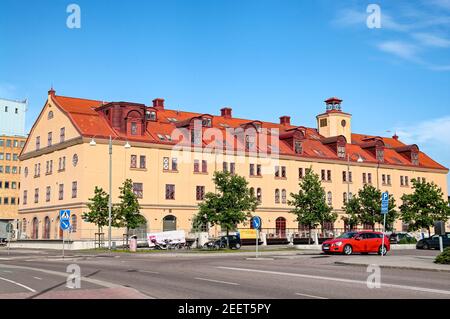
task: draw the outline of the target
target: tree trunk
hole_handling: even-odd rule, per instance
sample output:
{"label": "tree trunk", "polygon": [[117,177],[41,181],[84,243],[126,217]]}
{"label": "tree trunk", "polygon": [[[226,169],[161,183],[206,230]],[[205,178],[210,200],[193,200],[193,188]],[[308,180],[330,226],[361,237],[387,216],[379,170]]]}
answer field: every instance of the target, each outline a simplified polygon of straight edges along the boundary
{"label": "tree trunk", "polygon": [[226,233],[226,238],[227,248],[229,248],[229,237],[228,239],[229,233],[229,229],[227,226]]}
{"label": "tree trunk", "polygon": [[309,230],[309,233],[308,244],[311,244],[311,234],[312,236],[311,231],[312,229],[310,225],[308,226]]}

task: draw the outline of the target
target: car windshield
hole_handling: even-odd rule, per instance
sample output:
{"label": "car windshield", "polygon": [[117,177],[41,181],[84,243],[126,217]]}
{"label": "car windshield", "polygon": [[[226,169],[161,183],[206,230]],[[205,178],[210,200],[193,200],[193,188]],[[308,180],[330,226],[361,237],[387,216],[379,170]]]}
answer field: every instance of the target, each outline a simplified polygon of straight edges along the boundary
{"label": "car windshield", "polygon": [[345,233],[337,237],[338,238],[347,239],[355,237],[357,233],[353,232],[349,232]]}

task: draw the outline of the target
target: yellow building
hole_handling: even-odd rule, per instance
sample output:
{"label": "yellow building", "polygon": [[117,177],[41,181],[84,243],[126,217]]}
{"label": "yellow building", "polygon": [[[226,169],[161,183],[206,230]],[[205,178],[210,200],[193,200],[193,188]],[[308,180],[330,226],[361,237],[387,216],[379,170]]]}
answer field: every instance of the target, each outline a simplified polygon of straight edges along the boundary
{"label": "yellow building", "polygon": [[[287,204],[290,192],[298,192],[298,184],[309,166],[321,176],[329,204],[341,215],[334,225],[327,225],[327,229],[343,231],[345,226],[341,218],[343,202],[367,183],[393,194],[398,204],[402,194],[411,192],[412,178],[420,178],[435,182],[447,196],[447,169],[420,151],[417,145],[404,145],[396,135],[390,138],[357,134],[351,131],[352,116],[341,110],[341,100],[334,98],[326,100],[326,112],[317,116],[317,129],[292,125],[289,116],[281,116],[279,124],[234,118],[231,108],[222,108],[219,115],[202,114],[166,109],[163,99],[155,99],[152,106],[125,102],[109,102],[57,96],[52,88],[44,106],[30,133],[20,158],[22,162],[20,214],[22,229],[28,238],[47,239],[60,239],[58,215],[59,209],[70,209],[72,213],[73,239],[93,239],[97,231],[95,226],[80,220],[96,185],[108,192],[109,136],[113,138],[112,163],[113,202],[118,202],[119,187],[126,178],[132,178],[147,224],[140,230],[144,232],[178,229],[191,230],[192,216],[198,212],[198,205],[206,192],[214,192],[213,171],[227,170],[245,177],[261,202],[256,214],[262,218],[262,227],[269,237],[286,237],[289,232],[301,233],[303,229],[296,221]],[[114,237],[121,238],[123,230],[115,230]],[[219,232],[216,228],[210,230],[211,234]],[[400,220],[395,227],[402,229]],[[132,148],[123,147],[128,143]]]}

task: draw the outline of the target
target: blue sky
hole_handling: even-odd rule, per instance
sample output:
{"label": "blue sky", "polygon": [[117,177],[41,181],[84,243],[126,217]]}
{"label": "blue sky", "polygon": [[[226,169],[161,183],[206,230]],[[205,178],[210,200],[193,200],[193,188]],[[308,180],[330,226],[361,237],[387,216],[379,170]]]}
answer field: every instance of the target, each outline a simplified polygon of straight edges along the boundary
{"label": "blue sky", "polygon": [[[315,115],[324,110],[323,100],[331,96],[342,97],[344,110],[353,114],[353,132],[391,136],[395,131],[406,143],[418,143],[421,148],[448,168],[450,161],[450,0],[377,1],[381,9],[381,29],[368,29],[366,7],[374,1],[294,0],[130,0],[126,1],[100,0],[48,0],[34,1],[0,0],[0,96],[17,99],[27,98],[31,101],[26,126],[30,128],[46,99],[46,94],[52,83],[58,94],[105,100],[122,100],[150,104],[154,97],[163,97],[170,108],[217,114],[222,106],[232,106],[234,116],[277,122],[280,115],[291,115],[293,124],[315,127]],[[81,29],[70,29],[66,27],[67,5],[77,3],[81,9]]]}

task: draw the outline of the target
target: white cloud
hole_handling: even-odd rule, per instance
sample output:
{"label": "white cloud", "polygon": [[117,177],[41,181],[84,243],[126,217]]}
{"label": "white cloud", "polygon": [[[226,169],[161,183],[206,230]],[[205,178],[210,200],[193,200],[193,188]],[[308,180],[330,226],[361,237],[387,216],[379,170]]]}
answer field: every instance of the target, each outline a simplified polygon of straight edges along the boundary
{"label": "white cloud", "polygon": [[378,44],[377,47],[381,50],[388,53],[392,54],[403,59],[418,62],[420,61],[417,57],[418,48],[414,45],[401,41],[386,41]]}
{"label": "white cloud", "polygon": [[450,47],[450,40],[430,33],[415,33],[411,35],[422,44],[428,46],[435,47],[446,48]]}
{"label": "white cloud", "polygon": [[450,147],[450,115],[445,117],[428,120],[412,125],[400,127],[395,130],[400,137],[404,142],[409,143],[424,144],[437,145],[444,150],[448,150]]}
{"label": "white cloud", "polygon": [[333,21],[333,23],[339,26],[347,26],[360,25],[366,27],[367,13],[364,11],[352,9],[343,9],[338,12],[336,17]]}

